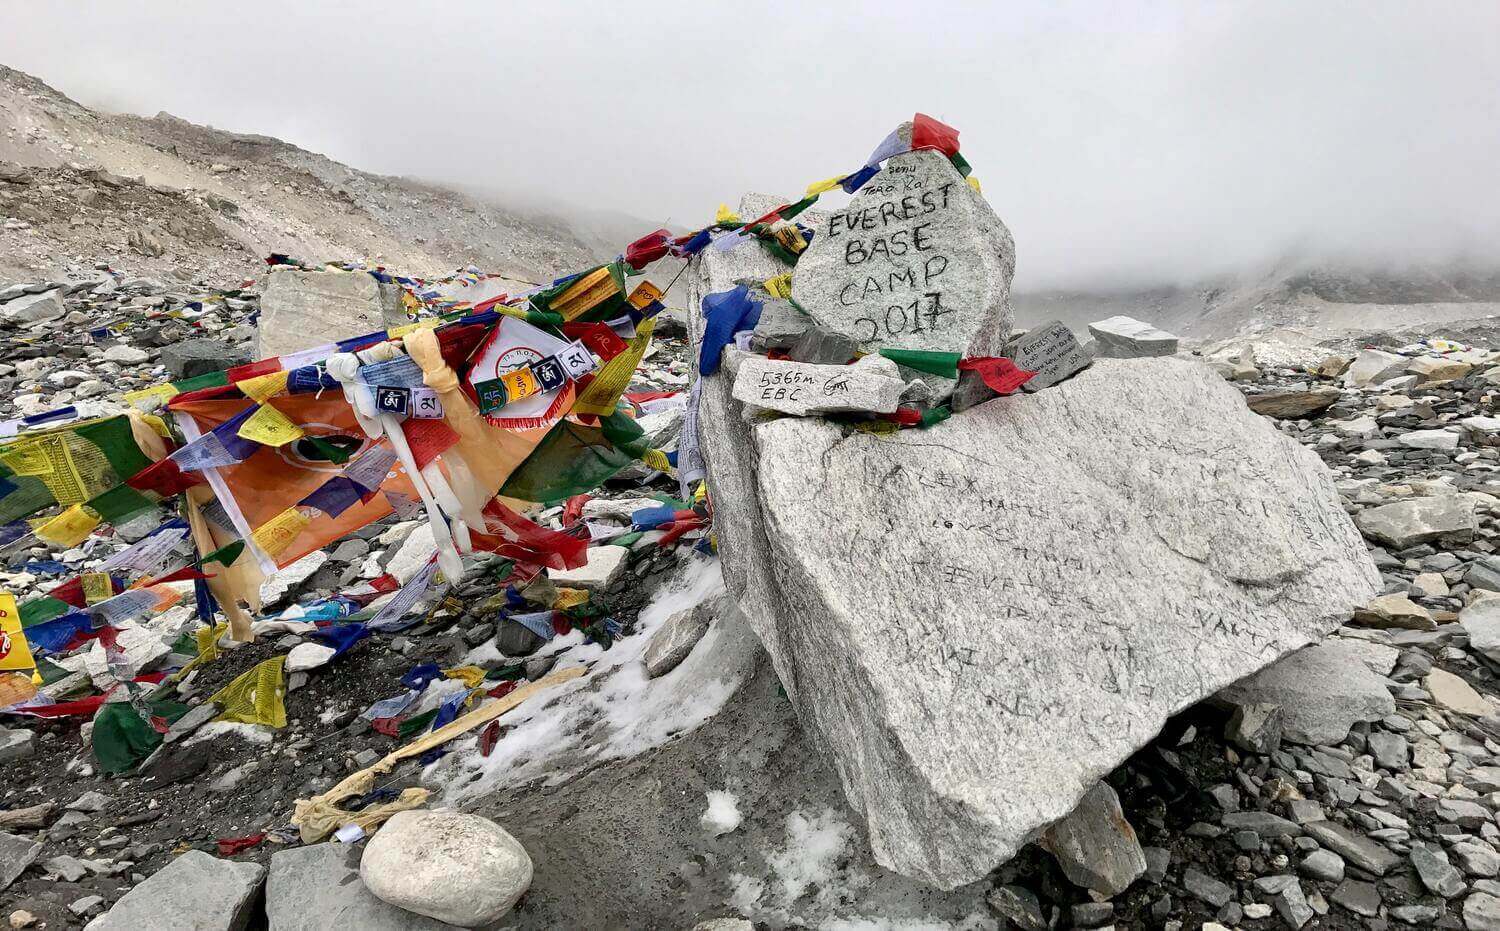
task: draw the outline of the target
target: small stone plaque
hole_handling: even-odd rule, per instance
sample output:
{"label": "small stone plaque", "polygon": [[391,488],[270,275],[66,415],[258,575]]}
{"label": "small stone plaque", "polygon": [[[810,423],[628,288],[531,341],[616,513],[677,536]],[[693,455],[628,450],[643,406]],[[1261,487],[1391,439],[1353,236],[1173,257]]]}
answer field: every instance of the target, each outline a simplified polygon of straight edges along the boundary
{"label": "small stone plaque", "polygon": [[1013,357],[1018,368],[1038,373],[1023,386],[1026,391],[1034,391],[1054,385],[1089,366],[1092,362],[1092,354],[1082,347],[1070,328],[1058,321],[1050,321],[1029,330],[1016,341]]}

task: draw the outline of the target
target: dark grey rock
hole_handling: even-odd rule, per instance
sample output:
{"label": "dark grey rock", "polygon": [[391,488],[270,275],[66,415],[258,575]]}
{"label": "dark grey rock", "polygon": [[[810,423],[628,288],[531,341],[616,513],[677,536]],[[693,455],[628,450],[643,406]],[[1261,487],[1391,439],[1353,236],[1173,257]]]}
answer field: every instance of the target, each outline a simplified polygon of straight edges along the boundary
{"label": "dark grey rock", "polygon": [[0,893],[8,888],[36,859],[42,848],[42,844],[29,838],[7,833],[0,833]]}
{"label": "dark grey rock", "polygon": [[233,346],[215,339],[207,338],[194,338],[163,347],[161,351],[161,360],[175,381],[226,370],[253,361],[247,348]]}
{"label": "dark grey rock", "polygon": [[1325,847],[1333,851],[1358,868],[1378,876],[1383,876],[1400,863],[1400,858],[1384,847],[1362,836],[1355,834],[1345,827],[1331,821],[1316,821],[1303,825],[1304,831]]}
{"label": "dark grey rock", "polygon": [[857,350],[857,345],[852,337],[830,329],[815,326],[806,329],[791,347],[788,353],[792,361],[820,364],[846,364],[853,358]]}
{"label": "dark grey rock", "polygon": [[117,901],[107,914],[89,925],[90,931],[137,931],[144,928],[192,928],[207,931],[243,931],[252,917],[254,904],[264,880],[265,868],[257,863],[222,860],[196,850],[191,850],[178,857]]}
{"label": "dark grey rock", "polygon": [[992,909],[1002,916],[1020,931],[1047,931],[1048,924],[1044,916],[1037,896],[1025,888],[1014,885],[1003,885],[995,888],[988,893],[986,900]]}
{"label": "dark grey rock", "polygon": [[1194,867],[1190,867],[1184,871],[1182,883],[1187,892],[1216,909],[1221,907],[1233,898],[1234,894],[1233,888],[1222,882],[1211,877]]}
{"label": "dark grey rock", "polygon": [[1347,879],[1336,888],[1330,897],[1333,902],[1357,914],[1367,917],[1376,917],[1379,913],[1381,901],[1378,889],[1372,884],[1351,879]]}
{"label": "dark grey rock", "polygon": [[339,927],[369,931],[439,931],[453,926],[388,904],[377,898],[366,888],[359,875],[360,847],[328,842],[305,847],[279,851],[272,856],[266,890],[266,910],[269,931],[328,931]]}

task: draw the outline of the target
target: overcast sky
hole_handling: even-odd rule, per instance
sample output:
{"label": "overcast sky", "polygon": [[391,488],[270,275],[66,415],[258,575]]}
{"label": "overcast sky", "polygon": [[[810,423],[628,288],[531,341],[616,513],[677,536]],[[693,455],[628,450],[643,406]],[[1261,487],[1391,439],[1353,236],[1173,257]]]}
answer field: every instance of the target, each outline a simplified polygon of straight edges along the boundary
{"label": "overcast sky", "polygon": [[1380,262],[1437,259],[1463,251],[1495,264],[1500,245],[1500,2],[1066,3],[836,2],[414,2],[10,2],[0,5],[0,61],[30,72],[89,105],[151,114],[160,110],[227,129],[273,135],[364,169],[534,192],[686,226],[707,222],[717,204],[750,189],[797,196],[807,183],[856,168],[892,126],[920,109],[961,129],[963,152],[1018,242],[1018,283],[1030,287],[1189,278],[1305,254],[1356,254]]}

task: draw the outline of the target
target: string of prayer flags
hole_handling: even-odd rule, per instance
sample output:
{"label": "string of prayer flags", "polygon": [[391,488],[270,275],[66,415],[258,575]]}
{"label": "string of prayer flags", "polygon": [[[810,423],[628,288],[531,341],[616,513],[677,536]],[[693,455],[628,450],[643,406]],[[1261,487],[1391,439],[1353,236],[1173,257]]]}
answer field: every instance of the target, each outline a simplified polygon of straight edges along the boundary
{"label": "string of prayer flags", "polygon": [[630,243],[624,251],[623,260],[634,269],[642,270],[667,254],[672,234],[667,229],[658,229]]}
{"label": "string of prayer flags", "polygon": [[557,313],[566,321],[576,320],[586,315],[591,319],[605,319],[612,316],[625,295],[624,268],[623,263],[611,263],[588,271],[569,283],[532,296],[529,303],[537,310]]}

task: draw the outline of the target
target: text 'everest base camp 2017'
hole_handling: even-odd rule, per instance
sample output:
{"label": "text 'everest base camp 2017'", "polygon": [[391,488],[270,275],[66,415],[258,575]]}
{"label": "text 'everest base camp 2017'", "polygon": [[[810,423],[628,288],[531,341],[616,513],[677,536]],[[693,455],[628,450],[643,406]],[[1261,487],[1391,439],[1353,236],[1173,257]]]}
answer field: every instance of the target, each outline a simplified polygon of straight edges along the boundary
{"label": "text 'everest base camp 2017'", "polygon": [[[258,277],[189,284],[148,264],[187,246],[138,232],[131,246],[151,275],[99,266],[0,289],[10,419],[0,424],[0,580],[0,913],[13,928],[915,928],[1500,927],[1500,722],[1494,666],[1500,663],[1500,351],[1436,335],[1360,346],[1283,334],[1194,344],[1130,315],[1015,325],[1015,240],[984,196],[951,126],[917,113],[856,166],[791,198],[751,194],[698,229],[658,229],[560,278],[539,248],[534,281],[467,268],[443,277],[272,253]],[[232,186],[266,164],[203,159],[178,170],[202,188],[155,187],[99,169],[2,166],[3,204],[60,191],[213,214],[199,233],[228,255],[253,238]],[[173,158],[213,137],[198,127]]]}

